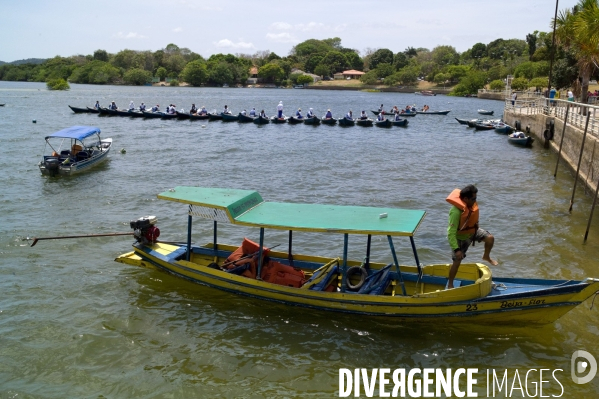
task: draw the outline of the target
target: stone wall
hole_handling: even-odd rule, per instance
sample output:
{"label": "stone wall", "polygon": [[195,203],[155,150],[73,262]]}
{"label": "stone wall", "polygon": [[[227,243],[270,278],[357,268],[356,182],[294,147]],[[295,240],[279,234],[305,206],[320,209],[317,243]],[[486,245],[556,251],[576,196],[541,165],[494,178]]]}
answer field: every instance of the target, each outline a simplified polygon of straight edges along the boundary
{"label": "stone wall", "polygon": [[[560,119],[540,113],[528,115],[518,114],[507,108],[504,111],[504,121],[511,126],[515,126],[516,121],[520,121],[522,131],[526,131],[526,127],[530,126],[530,135],[535,138],[535,143],[539,145],[543,145],[555,152],[558,154],[564,126],[564,122]],[[587,133],[584,145],[582,158],[579,172],[580,182],[584,183],[593,193],[596,189],[599,177],[599,145],[597,137]],[[558,170],[567,166],[575,176],[577,169],[585,130],[568,124],[565,130]],[[554,135],[553,140],[545,140],[544,133],[550,121],[554,121]]]}

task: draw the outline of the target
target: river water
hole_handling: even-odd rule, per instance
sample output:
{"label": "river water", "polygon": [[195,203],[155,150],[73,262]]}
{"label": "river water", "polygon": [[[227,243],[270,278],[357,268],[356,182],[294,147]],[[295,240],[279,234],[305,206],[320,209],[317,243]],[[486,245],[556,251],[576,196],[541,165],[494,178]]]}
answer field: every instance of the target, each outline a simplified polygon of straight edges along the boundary
{"label": "river water", "polygon": [[[534,383],[544,380],[542,394],[569,397],[597,397],[599,377],[584,385],[574,384],[570,376],[571,353],[582,348],[599,358],[599,312],[589,300],[550,326],[530,327],[411,324],[295,308],[232,295],[184,281],[157,271],[115,263],[113,258],[130,250],[130,237],[116,237],[42,241],[30,248],[24,238],[129,231],[128,220],[155,214],[164,240],[183,240],[186,233],[186,206],[157,200],[156,194],[178,185],[255,189],[268,201],[345,204],[422,209],[428,213],[415,238],[422,264],[450,262],[445,234],[449,206],[444,199],[452,189],[472,183],[478,186],[482,225],[497,237],[492,255],[501,263],[492,270],[498,276],[579,279],[599,276],[599,223],[595,215],[587,243],[582,243],[591,207],[591,195],[579,183],[572,214],[568,210],[574,179],[562,164],[556,178],[552,177],[557,156],[537,143],[529,149],[510,146],[505,137],[492,131],[477,132],[457,123],[453,117],[474,118],[478,108],[492,109],[500,117],[504,103],[471,98],[425,97],[412,94],[269,89],[134,87],[72,85],[69,92],[50,92],[43,84],[0,81],[0,141],[2,146],[0,188],[0,398],[187,398],[338,397],[340,368],[478,368],[478,396],[486,397],[485,370],[508,371],[511,397],[533,396]],[[98,99],[103,106],[114,100],[123,109],[130,101],[190,108],[191,103],[220,111],[226,103],[235,112],[253,107],[274,115],[278,102],[283,100],[286,115],[313,107],[319,116],[329,108],[337,118],[352,108],[354,114],[380,106],[430,105],[431,110],[451,109],[449,116],[419,115],[410,119],[408,127],[389,129],[329,126],[254,125],[203,121],[147,120],[73,113],[67,106],[92,106]],[[100,126],[104,137],[113,137],[114,145],[108,161],[96,169],[71,178],[43,178],[37,168],[46,135],[72,125]],[[342,236],[294,234],[294,252],[340,257]],[[240,243],[244,235],[257,240],[259,231],[219,226],[219,242]],[[211,222],[194,221],[194,243],[211,242]],[[516,370],[520,373],[523,387],[528,369],[549,369],[556,374],[530,372],[527,391],[511,390]],[[373,260],[390,262],[390,256],[385,240],[373,240]],[[285,244],[285,234],[267,231],[266,245]],[[350,239],[350,258],[362,258],[363,244]],[[410,263],[408,243],[396,239],[397,252]],[[473,261],[483,255],[481,244],[468,251]],[[493,397],[506,397],[505,389]]]}

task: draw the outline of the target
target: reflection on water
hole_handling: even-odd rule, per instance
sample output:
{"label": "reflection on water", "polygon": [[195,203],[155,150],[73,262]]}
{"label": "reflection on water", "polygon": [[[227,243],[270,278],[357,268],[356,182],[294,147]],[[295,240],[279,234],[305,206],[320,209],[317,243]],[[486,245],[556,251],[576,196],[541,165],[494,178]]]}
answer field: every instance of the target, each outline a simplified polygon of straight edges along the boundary
{"label": "reflection on water", "polygon": [[[572,214],[567,211],[574,179],[563,166],[554,180],[555,155],[536,146],[529,150],[508,145],[504,136],[491,132],[476,132],[457,123],[453,118],[474,118],[479,107],[502,113],[502,102],[440,96],[423,98],[412,94],[245,89],[100,87],[73,85],[69,92],[48,92],[42,84],[1,82],[3,107],[0,111],[1,173],[0,274],[0,396],[47,397],[206,397],[331,397],[338,389],[338,368],[479,368],[481,380],[486,369],[561,368],[560,380],[568,397],[587,397],[598,390],[599,382],[576,386],[569,377],[570,355],[580,348],[597,355],[599,315],[588,301],[552,325],[534,328],[502,326],[440,325],[321,312],[258,301],[199,286],[153,270],[141,269],[113,262],[114,257],[130,249],[130,237],[42,241],[33,248],[24,245],[22,237],[70,235],[129,231],[129,220],[150,214],[156,215],[164,240],[184,240],[186,229],[185,207],[156,199],[156,194],[180,184],[255,189],[268,201],[365,205],[424,209],[428,213],[416,236],[421,263],[449,262],[445,235],[448,207],[444,199],[452,189],[473,182],[480,189],[481,225],[497,236],[493,254],[502,262],[492,271],[499,276],[579,279],[598,276],[599,225],[594,220],[587,244],[582,242],[590,207],[590,197],[579,188]],[[352,128],[275,125],[260,126],[218,122],[149,120],[74,114],[66,107],[92,105],[96,100],[126,105],[131,100],[188,107],[193,103],[220,110],[226,103],[234,112],[255,107],[273,115],[280,100],[284,102],[286,115],[312,107],[318,115],[330,108],[335,116],[377,108],[379,104],[403,106],[425,102],[433,109],[451,109],[449,116],[417,115],[405,129]],[[71,178],[42,178],[37,168],[46,135],[70,125],[95,125],[115,141],[110,161],[93,171]],[[334,235],[299,233],[294,235],[294,250],[325,256],[340,256],[344,240]],[[239,244],[244,236],[257,238],[256,230],[221,225],[218,233],[222,242]],[[194,241],[201,244],[212,239],[211,223],[194,221]],[[385,239],[373,238],[373,260],[384,262],[390,259]],[[362,259],[365,246],[363,237],[350,238],[350,257]],[[412,262],[409,242],[397,239],[395,244],[403,262]],[[266,245],[286,244],[286,232],[267,231]],[[468,252],[473,261],[483,254],[478,245]]]}

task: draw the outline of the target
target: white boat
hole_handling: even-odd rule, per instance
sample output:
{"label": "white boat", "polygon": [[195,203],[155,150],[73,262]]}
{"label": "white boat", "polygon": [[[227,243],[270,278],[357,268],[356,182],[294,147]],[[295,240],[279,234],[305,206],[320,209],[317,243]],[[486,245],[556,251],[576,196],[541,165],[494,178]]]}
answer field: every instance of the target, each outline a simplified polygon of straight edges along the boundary
{"label": "white boat", "polygon": [[112,145],[112,138],[101,139],[99,127],[88,126],[73,126],[64,129],[45,137],[46,143],[43,157],[38,166],[42,174],[51,176],[62,175],[73,175],[85,170],[89,169],[103,162],[107,157]]}

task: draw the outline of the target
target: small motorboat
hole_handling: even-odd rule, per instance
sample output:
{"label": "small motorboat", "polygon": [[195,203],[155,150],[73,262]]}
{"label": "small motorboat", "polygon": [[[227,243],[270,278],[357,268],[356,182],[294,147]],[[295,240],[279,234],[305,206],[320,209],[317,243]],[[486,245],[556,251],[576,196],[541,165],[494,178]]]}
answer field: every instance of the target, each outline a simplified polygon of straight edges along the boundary
{"label": "small motorboat", "polygon": [[246,115],[240,113],[238,116],[238,121],[242,123],[250,123],[254,121],[255,117],[250,116]]}
{"label": "small motorboat", "polygon": [[495,124],[488,122],[479,122],[474,124],[474,126],[476,130],[491,130],[495,129]]}
{"label": "small motorboat", "polygon": [[253,123],[258,124],[266,124],[270,123],[270,119],[267,117],[257,116],[259,117],[254,118]]}
{"label": "small motorboat", "polygon": [[288,118],[284,116],[280,118],[274,116],[271,118],[271,122],[277,124],[282,124],[287,123],[287,120]]}
{"label": "small motorboat", "polygon": [[406,127],[408,124],[408,120],[406,119],[401,119],[400,117],[400,119],[392,121],[392,125],[395,126]]}
{"label": "small motorboat", "polygon": [[71,110],[75,113],[88,113],[90,112],[88,107],[83,108],[77,107],[75,107],[68,105]]}
{"label": "small motorboat", "polygon": [[208,114],[201,114],[197,113],[199,114],[190,114],[189,118],[191,119],[189,120],[204,120],[209,119],[209,118]]}
{"label": "small motorboat", "polygon": [[235,115],[228,113],[222,113],[222,118],[223,122],[234,122],[239,121],[239,115]]}
{"label": "small motorboat", "polygon": [[161,112],[156,112],[142,111],[142,114],[144,118],[162,118],[163,113]]}
{"label": "small motorboat", "polygon": [[211,112],[213,113],[209,113],[208,116],[210,121],[217,120],[222,120],[223,118],[222,113]]}
{"label": "small motorboat", "polygon": [[421,114],[436,115],[447,115],[450,111],[450,110],[432,111],[428,110],[426,111],[416,111],[417,114]]}
{"label": "small motorboat", "polygon": [[374,122],[377,127],[382,127],[387,128],[392,126],[392,122],[388,119],[385,119],[381,121],[377,120]]}
{"label": "small motorboat", "polygon": [[317,116],[313,116],[311,117],[306,117],[304,120],[304,124],[311,125],[316,125],[320,124],[321,120]]}
{"label": "small motorboat", "polygon": [[533,142],[535,140],[531,137],[526,135],[523,131],[517,131],[513,133],[508,135],[508,142],[515,145],[524,146],[530,146]]}
{"label": "small motorboat", "polygon": [[358,119],[356,120],[356,124],[359,126],[368,127],[372,127],[373,125],[373,120],[369,118],[365,118],[367,119]]}
{"label": "small motorboat", "polygon": [[494,111],[490,111],[482,109],[478,109],[478,111],[477,112],[482,115],[493,115]]}
{"label": "small motorboat", "polygon": [[498,122],[500,123],[495,124],[495,132],[503,134],[508,134],[512,132],[513,130],[514,129],[510,126],[502,122]]}
{"label": "small motorboat", "polygon": [[340,126],[354,126],[356,121],[354,120],[356,119],[350,119],[346,117],[345,117],[337,119]]}
{"label": "small motorboat", "polygon": [[46,143],[46,147],[43,153],[50,153],[44,156],[38,165],[42,175],[54,176],[61,175],[73,175],[96,166],[105,160],[111,148],[112,142],[112,138],[101,139],[100,134],[100,128],[91,126],[74,126],[64,129],[45,137]]}
{"label": "small motorboat", "polygon": [[299,118],[292,116],[288,118],[289,125],[290,124],[299,124],[304,123],[305,119],[306,118]]}

